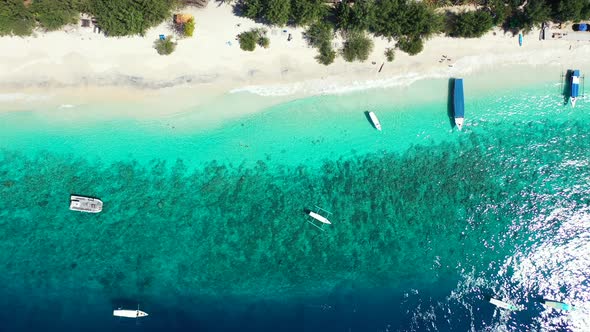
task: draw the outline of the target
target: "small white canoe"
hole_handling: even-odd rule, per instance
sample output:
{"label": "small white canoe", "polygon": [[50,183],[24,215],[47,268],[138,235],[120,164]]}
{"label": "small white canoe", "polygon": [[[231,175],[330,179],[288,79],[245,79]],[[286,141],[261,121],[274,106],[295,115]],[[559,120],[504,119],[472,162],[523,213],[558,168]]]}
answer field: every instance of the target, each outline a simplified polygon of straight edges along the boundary
{"label": "small white canoe", "polygon": [[381,131],[382,129],[381,125],[377,117],[373,111],[369,112],[369,116],[374,126],[377,130]]}
{"label": "small white canoe", "polygon": [[519,309],[515,306],[506,302],[501,301],[493,298],[492,298],[488,301],[491,303],[497,306],[497,307],[513,311],[518,311]]}
{"label": "small white canoe", "polygon": [[313,218],[323,223],[327,224],[331,224],[331,222],[326,218],[314,212],[310,211],[307,213]]}
{"label": "small white canoe", "polygon": [[145,312],[140,310],[130,310],[121,309],[117,310],[113,310],[113,316],[119,317],[132,318],[139,318],[148,316],[149,315]]}

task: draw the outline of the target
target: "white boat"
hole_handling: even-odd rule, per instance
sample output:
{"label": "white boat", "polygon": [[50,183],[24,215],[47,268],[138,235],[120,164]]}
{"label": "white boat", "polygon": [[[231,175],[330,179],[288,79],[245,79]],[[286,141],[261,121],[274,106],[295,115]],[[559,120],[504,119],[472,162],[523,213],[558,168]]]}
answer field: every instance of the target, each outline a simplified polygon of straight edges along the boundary
{"label": "white boat", "polygon": [[309,210],[308,215],[317,220],[325,224],[331,224],[331,222],[325,217],[319,214]]}
{"label": "white boat", "polygon": [[502,301],[492,298],[488,301],[491,303],[497,306],[497,307],[513,311],[518,311],[519,309],[515,305]]}
{"label": "white boat", "polygon": [[561,302],[546,300],[544,300],[543,303],[545,306],[566,311],[571,311],[577,309],[571,305]]}
{"label": "white boat", "polygon": [[374,126],[377,130],[381,131],[382,129],[381,125],[377,117],[373,111],[369,112],[369,116]]}
{"label": "white boat", "polygon": [[93,213],[97,213],[102,211],[103,203],[100,199],[83,196],[71,195],[70,200],[70,210],[84,212]]}
{"label": "white boat", "polygon": [[139,318],[148,316],[149,315],[145,312],[138,309],[137,310],[119,309],[113,311],[113,316],[119,317],[130,318]]}

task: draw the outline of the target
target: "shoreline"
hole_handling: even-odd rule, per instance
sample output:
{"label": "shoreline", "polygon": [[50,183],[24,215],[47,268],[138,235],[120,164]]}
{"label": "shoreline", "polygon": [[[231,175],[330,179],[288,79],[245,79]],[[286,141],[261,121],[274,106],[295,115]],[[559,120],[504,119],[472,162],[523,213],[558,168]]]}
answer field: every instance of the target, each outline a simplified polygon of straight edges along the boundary
{"label": "shoreline", "polygon": [[[153,40],[158,34],[171,32],[167,22],[146,32],[146,37],[107,38],[80,27],[69,27],[63,30],[25,38],[15,37],[0,37],[0,48],[14,50],[0,56],[0,112],[31,109],[117,101],[164,104],[162,114],[169,114],[172,108],[179,109],[201,105],[225,95],[245,92],[265,97],[278,97],[275,102],[316,95],[339,94],[371,89],[410,85],[420,80],[456,77],[497,70],[507,66],[539,66],[590,69],[590,43],[565,41],[539,41],[537,29],[526,35],[523,47],[518,47],[518,38],[497,29],[477,39],[465,39],[436,36],[426,41],[424,51],[414,57],[396,50],[395,60],[390,63],[385,61],[384,50],[395,44],[381,38],[374,38],[374,50],[366,62],[347,63],[339,56],[331,66],[320,65],[315,61],[316,50],[308,46],[302,35],[302,28],[284,28],[295,37],[289,42],[284,38],[282,28],[271,28],[234,15],[229,4],[202,9],[190,8],[184,11],[194,15],[197,23],[194,38],[179,40],[176,52],[169,56],[159,56],[152,47]],[[233,38],[236,34],[254,27],[268,28],[271,42],[269,50],[259,48],[252,52],[242,51]],[[337,37],[334,42],[341,46],[343,41]],[[130,111],[128,116],[143,116]],[[158,100],[163,96],[171,102]],[[377,71],[384,62],[382,73]]]}

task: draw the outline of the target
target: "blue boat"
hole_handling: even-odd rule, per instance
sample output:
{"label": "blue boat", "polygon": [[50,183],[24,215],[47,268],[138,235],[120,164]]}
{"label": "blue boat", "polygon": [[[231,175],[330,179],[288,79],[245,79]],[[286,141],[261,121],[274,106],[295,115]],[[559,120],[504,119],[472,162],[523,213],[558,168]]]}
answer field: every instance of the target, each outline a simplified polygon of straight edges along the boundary
{"label": "blue boat", "polygon": [[459,130],[462,130],[464,118],[464,96],[463,83],[463,79],[458,78],[454,80],[453,98],[454,108],[454,120]]}
{"label": "blue boat", "polygon": [[570,97],[572,107],[575,107],[575,104],[577,99],[579,95],[580,85],[580,71],[578,70],[573,70],[571,81],[571,99]]}
{"label": "blue boat", "polygon": [[519,34],[518,38],[519,46],[522,46],[523,42],[523,35],[521,34]]}

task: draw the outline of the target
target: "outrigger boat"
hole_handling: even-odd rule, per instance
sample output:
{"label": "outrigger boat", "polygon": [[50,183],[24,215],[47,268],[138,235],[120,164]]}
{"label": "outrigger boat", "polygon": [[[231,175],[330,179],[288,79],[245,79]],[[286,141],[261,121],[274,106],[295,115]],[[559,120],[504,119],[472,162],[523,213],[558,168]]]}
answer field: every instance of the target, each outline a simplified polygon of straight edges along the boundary
{"label": "outrigger boat", "polygon": [[120,308],[118,309],[113,311],[113,316],[119,317],[130,318],[140,318],[148,316],[146,312],[139,310],[139,305],[137,310],[122,309]]}
{"label": "outrigger boat", "polygon": [[328,219],[320,214],[319,215],[320,211],[322,211],[329,215],[333,214],[332,213],[316,205],[315,207],[317,208],[316,212],[311,211],[306,209],[305,212],[311,217],[315,220],[319,221],[321,223],[320,226],[316,225],[317,224],[310,220],[306,221],[311,224],[315,227],[323,231],[324,231],[323,226],[326,224],[330,225],[331,224],[332,224]]}
{"label": "outrigger boat", "polygon": [[372,112],[372,111],[368,113],[371,120],[374,126],[377,130],[381,131],[382,129],[381,125],[377,117],[374,112]]}
{"label": "outrigger boat", "polygon": [[542,302],[545,306],[565,311],[569,311],[576,310],[574,309],[576,308],[571,305],[561,302],[554,301],[548,300],[543,300],[543,302]]}
{"label": "outrigger boat", "polygon": [[573,70],[571,81],[571,96],[570,98],[572,107],[575,107],[576,102],[579,95],[580,85],[580,71],[578,70]]}
{"label": "outrigger boat", "polygon": [[507,310],[516,311],[520,310],[519,308],[512,304],[492,298],[488,301],[491,303],[500,308],[507,309]]}
{"label": "outrigger boat", "polygon": [[454,120],[456,125],[459,130],[462,130],[464,119],[464,98],[463,83],[463,79],[458,78],[454,80],[453,98],[454,108]]}

